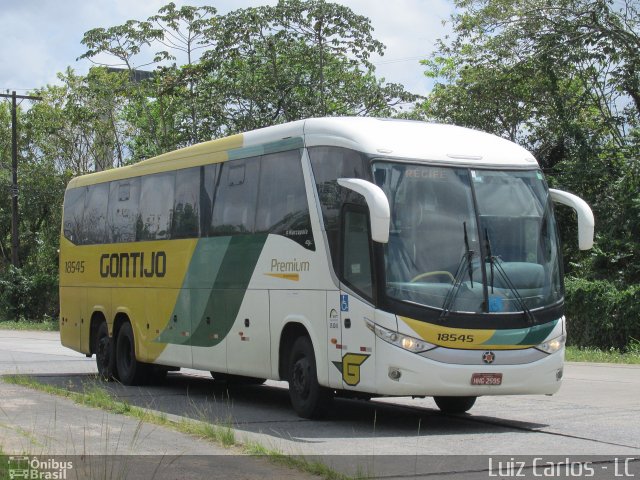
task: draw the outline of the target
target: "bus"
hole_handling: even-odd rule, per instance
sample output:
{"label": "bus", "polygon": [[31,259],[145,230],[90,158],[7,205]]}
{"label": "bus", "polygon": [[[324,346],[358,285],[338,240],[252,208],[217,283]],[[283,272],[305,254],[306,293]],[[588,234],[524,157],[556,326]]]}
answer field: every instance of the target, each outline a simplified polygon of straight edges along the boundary
{"label": "bus", "polygon": [[73,178],[65,191],[60,254],[60,328],[62,345],[96,358],[99,376],[131,385],[162,380],[168,371],[188,368],[209,371],[215,380],[261,384],[267,379],[287,381],[292,408],[303,418],[318,418],[329,412],[334,396],[365,398],[388,396],[432,397],[444,413],[467,412],[479,396],[555,393],[561,386],[566,336],[562,263],[553,203],[567,205],[577,212],[579,249],[592,247],[594,222],[590,207],[574,194],[548,188],[539,165],[528,151],[505,139],[472,129],[424,122],[368,118],[314,118],[274,126],[194,145],[131,165]]}

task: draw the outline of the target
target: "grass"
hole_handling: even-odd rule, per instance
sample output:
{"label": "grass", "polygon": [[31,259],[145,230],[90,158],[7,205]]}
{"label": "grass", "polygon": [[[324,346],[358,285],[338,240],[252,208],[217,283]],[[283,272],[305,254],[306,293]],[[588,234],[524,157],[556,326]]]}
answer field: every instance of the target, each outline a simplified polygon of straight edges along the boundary
{"label": "grass", "polygon": [[101,409],[113,413],[120,414],[135,418],[140,421],[165,427],[206,440],[211,441],[227,448],[239,448],[243,454],[258,456],[263,456],[273,463],[296,469],[300,471],[316,475],[329,480],[352,480],[365,477],[361,475],[354,477],[342,474],[319,462],[306,460],[302,457],[290,456],[279,451],[267,448],[256,442],[250,441],[238,442],[230,419],[222,425],[212,423],[208,421],[201,421],[182,418],[178,421],[169,419],[165,414],[151,411],[131,405],[125,401],[121,401],[113,398],[106,389],[98,385],[86,386],[82,392],[71,391],[61,387],[41,383],[34,379],[23,375],[3,376],[5,382],[30,388],[51,394],[71,399],[78,404]]}
{"label": "grass", "polygon": [[359,474],[354,477],[337,472],[326,465],[315,461],[311,462],[302,457],[290,456],[279,451],[267,448],[260,444],[255,442],[248,441],[243,444],[243,450],[246,454],[258,456],[266,456],[273,463],[297,469],[304,472],[319,476],[328,480],[351,480],[362,479],[371,477],[363,474]]}
{"label": "grass", "polygon": [[613,348],[608,350],[604,350],[592,347],[584,347],[568,346],[566,349],[566,355],[565,357],[567,361],[578,362],[606,363],[623,364],[640,364],[640,348],[633,346],[639,344],[634,344],[625,352]]}
{"label": "grass", "polygon": [[0,330],[22,330],[51,331],[59,331],[59,321],[52,319],[45,319],[37,321],[35,320],[26,320],[22,319],[20,320],[0,320]]}

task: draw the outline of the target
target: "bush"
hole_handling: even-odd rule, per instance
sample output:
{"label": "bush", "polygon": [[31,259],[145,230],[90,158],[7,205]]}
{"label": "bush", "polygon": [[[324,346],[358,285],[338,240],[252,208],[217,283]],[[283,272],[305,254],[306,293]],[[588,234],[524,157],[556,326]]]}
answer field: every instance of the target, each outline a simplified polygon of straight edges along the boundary
{"label": "bush", "polygon": [[21,269],[10,266],[0,275],[0,317],[5,320],[40,320],[57,316],[58,310],[58,276],[42,272],[29,272],[25,269]]}
{"label": "bush", "polygon": [[614,348],[628,351],[640,338],[640,285],[633,285],[623,290],[619,289],[611,282],[599,280],[592,281],[567,277],[565,281],[566,289],[566,311],[568,338],[568,344],[583,347],[595,347],[603,349],[609,349]]}

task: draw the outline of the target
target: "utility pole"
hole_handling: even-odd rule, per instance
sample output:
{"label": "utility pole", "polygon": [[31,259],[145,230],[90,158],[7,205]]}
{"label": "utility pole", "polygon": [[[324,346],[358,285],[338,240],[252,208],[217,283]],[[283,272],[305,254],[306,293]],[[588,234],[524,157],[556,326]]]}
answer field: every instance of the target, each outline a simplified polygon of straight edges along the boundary
{"label": "utility pole", "polygon": [[19,218],[18,203],[18,180],[17,176],[18,164],[17,126],[17,99],[42,100],[42,97],[23,95],[17,95],[14,90],[11,95],[5,94],[0,94],[0,98],[12,98],[12,110],[11,114],[12,120],[12,183],[11,187],[12,207],[12,263],[14,267],[19,267],[19,239],[18,222]]}

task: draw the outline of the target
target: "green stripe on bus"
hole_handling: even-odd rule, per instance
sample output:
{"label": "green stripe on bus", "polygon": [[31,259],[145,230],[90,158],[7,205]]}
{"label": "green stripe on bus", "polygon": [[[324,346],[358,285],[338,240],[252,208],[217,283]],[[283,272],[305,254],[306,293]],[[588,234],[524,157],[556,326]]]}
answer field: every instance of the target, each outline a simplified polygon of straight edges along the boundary
{"label": "green stripe on bus", "polygon": [[[266,241],[267,234],[206,238],[200,239],[191,260],[189,268],[175,306],[165,330],[156,338],[155,342],[208,347],[216,345],[226,337],[235,321],[246,291],[263,247]],[[192,320],[188,337],[183,335],[184,328],[177,328],[173,318]]]}
{"label": "green stripe on bus", "polygon": [[281,152],[286,151],[304,148],[304,143],[302,137],[292,137],[278,141],[266,144],[239,148],[234,150],[228,151],[228,160],[234,160]]}
{"label": "green stripe on bus", "polygon": [[519,329],[496,330],[493,336],[486,340],[483,344],[491,346],[492,345],[536,345],[544,341],[557,324],[558,320],[556,320],[545,324],[527,328]]}
{"label": "green stripe on bus", "polygon": [[533,327],[529,330],[528,335],[523,339],[522,343],[528,345],[537,345],[541,343],[546,340],[549,335],[556,326],[559,321],[560,320],[556,320],[551,322]]}

